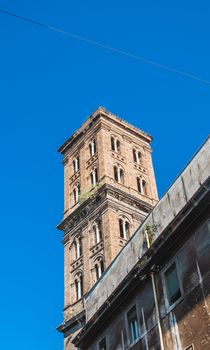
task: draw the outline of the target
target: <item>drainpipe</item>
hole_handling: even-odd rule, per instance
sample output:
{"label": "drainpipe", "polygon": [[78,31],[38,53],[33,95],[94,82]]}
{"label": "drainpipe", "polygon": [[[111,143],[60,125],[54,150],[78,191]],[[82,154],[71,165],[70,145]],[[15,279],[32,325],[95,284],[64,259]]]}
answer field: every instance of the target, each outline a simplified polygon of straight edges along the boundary
{"label": "drainpipe", "polygon": [[[162,331],[160,319],[160,315],[159,310],[157,298],[157,292],[155,282],[155,277],[154,272],[151,272],[151,277],[153,292],[154,296],[155,306],[157,321],[159,334],[160,340],[160,344],[161,350],[164,350],[163,336]],[[148,249],[151,247],[147,231],[145,228],[145,233]]]}

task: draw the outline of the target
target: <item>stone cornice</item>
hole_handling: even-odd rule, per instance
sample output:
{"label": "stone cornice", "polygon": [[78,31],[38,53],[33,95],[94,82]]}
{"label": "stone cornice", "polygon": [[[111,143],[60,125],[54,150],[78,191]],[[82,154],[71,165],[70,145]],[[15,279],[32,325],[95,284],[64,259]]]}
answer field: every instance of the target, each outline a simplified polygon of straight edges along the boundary
{"label": "stone cornice", "polygon": [[[126,204],[132,207],[135,207],[136,210],[144,211],[145,213],[149,213],[152,209],[151,205],[146,203],[119,189],[112,186],[113,185],[103,184],[98,190],[95,194],[86,200],[82,203],[57,226],[58,229],[64,231],[66,236],[70,231],[74,232],[74,230],[78,229],[79,225],[83,225],[90,217],[95,215],[99,211],[105,210],[108,206],[112,205],[113,208],[117,208],[120,206],[109,199],[113,196],[118,202],[119,200],[122,204]],[[65,237],[64,238],[64,242],[66,242]]]}
{"label": "stone cornice", "polygon": [[81,127],[76,130],[64,143],[58,150],[59,153],[63,154],[76,142],[95,124],[98,120],[102,118],[127,131],[138,137],[141,136],[146,142],[150,143],[152,139],[152,138],[149,134],[142,130],[141,130],[115,115],[110,112],[104,108],[103,107],[99,107],[93,114],[91,114],[81,126]]}

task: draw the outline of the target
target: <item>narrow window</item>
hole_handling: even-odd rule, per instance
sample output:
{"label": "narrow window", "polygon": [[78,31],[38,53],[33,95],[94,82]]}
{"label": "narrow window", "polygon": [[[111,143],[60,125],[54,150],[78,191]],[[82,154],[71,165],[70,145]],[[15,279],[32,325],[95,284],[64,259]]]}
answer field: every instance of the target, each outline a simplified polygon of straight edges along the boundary
{"label": "narrow window", "polygon": [[142,193],[141,180],[138,176],[137,178],[137,186],[138,192]]}
{"label": "narrow window", "polygon": [[106,339],[107,338],[103,338],[99,343],[98,345],[98,349],[101,350],[107,350]]}
{"label": "narrow window", "polygon": [[75,259],[77,259],[82,256],[82,241],[80,236],[79,238],[77,238],[74,244],[75,246]]}
{"label": "narrow window", "polygon": [[114,168],[114,177],[115,181],[119,182],[120,183],[124,184],[124,173],[123,169],[119,166],[115,165]]}
{"label": "narrow window", "polygon": [[74,174],[75,173],[80,169],[80,163],[79,156],[77,156],[73,161]]}
{"label": "narrow window", "polygon": [[133,149],[133,158],[134,162],[137,162],[137,156],[136,151],[137,150]]}
{"label": "narrow window", "polygon": [[141,152],[138,150],[137,149],[133,149],[133,158],[134,162],[135,162],[139,164],[141,161]]}
{"label": "narrow window", "polygon": [[78,300],[82,297],[83,291],[83,280],[82,275],[78,275],[76,279],[75,280],[75,288],[76,296],[76,300]]}
{"label": "narrow window", "polygon": [[119,182],[123,184],[124,184],[124,173],[123,169],[120,169],[120,177]]}
{"label": "narrow window", "polygon": [[102,259],[103,258],[100,258],[95,265],[96,280],[98,280],[101,276],[104,271],[104,263]]}
{"label": "narrow window", "polygon": [[100,222],[96,222],[93,227],[94,234],[95,238],[95,244],[98,244],[102,239],[102,235],[101,222],[99,221]]}
{"label": "narrow window", "polygon": [[120,141],[118,140],[116,140],[116,150],[119,154],[120,150]]}
{"label": "narrow window", "polygon": [[141,178],[137,177],[137,186],[138,192],[144,195],[147,195],[147,185],[145,180]]}
{"label": "narrow window", "polygon": [[118,181],[118,167],[116,166],[114,166],[114,177],[115,181]]}
{"label": "narrow window", "polygon": [[146,185],[146,181],[142,179],[142,194],[146,195],[147,193]]}
{"label": "narrow window", "polygon": [[93,142],[93,154],[95,154],[97,150],[96,143],[96,139],[94,139]]}
{"label": "narrow window", "polygon": [[74,201],[75,205],[79,200],[80,190],[80,185],[78,184],[74,187],[73,192],[74,197]]}
{"label": "narrow window", "polygon": [[119,221],[120,237],[124,239],[128,239],[129,237],[130,225],[128,221],[124,219],[120,218]]}
{"label": "narrow window", "polygon": [[122,219],[119,219],[119,223],[120,233],[120,237],[124,238],[124,234],[123,221]]}
{"label": "narrow window", "polygon": [[131,344],[139,339],[140,336],[139,327],[136,310],[136,306],[134,306],[127,314],[128,331],[128,335],[129,343]]}
{"label": "narrow window", "polygon": [[139,151],[137,151],[137,163],[140,163],[141,159],[141,152]]}
{"label": "narrow window", "polygon": [[176,265],[174,262],[167,270],[164,275],[165,279],[166,288],[168,301],[169,305],[171,305],[175,303],[181,296],[181,291],[178,277]]}
{"label": "narrow window", "polygon": [[115,138],[113,137],[111,137],[111,147],[112,151],[115,151]]}
{"label": "narrow window", "polygon": [[91,158],[94,154],[95,154],[97,149],[96,144],[96,139],[93,139],[89,145],[89,150]]}
{"label": "narrow window", "polygon": [[120,142],[117,138],[113,137],[111,137],[111,147],[112,151],[114,151],[119,153],[120,151]]}
{"label": "narrow window", "polygon": [[92,186],[96,186],[96,185],[98,182],[98,169],[96,168],[91,172],[90,176],[91,178],[91,182]]}
{"label": "narrow window", "polygon": [[101,274],[103,274],[104,270],[104,264],[103,260],[100,260],[100,264]]}
{"label": "narrow window", "polygon": [[98,280],[100,276],[99,275],[99,267],[96,263],[95,267],[96,279],[97,280]]}

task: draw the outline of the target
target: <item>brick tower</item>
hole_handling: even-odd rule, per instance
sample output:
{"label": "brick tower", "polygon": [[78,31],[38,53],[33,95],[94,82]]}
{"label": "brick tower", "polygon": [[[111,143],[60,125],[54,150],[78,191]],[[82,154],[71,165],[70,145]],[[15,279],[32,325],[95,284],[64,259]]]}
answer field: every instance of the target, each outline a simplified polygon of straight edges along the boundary
{"label": "brick tower", "polygon": [[64,248],[64,321],[57,329],[64,333],[64,346],[65,350],[75,349],[71,342],[72,339],[85,322],[85,315],[83,303],[83,297],[96,282],[107,267],[145,217],[156,203],[158,198],[151,156],[151,136],[100,107],[94,112],[72,136],[58,149],[63,156],[64,172],[64,213],[63,220],[57,227],[64,232],[63,240]]}

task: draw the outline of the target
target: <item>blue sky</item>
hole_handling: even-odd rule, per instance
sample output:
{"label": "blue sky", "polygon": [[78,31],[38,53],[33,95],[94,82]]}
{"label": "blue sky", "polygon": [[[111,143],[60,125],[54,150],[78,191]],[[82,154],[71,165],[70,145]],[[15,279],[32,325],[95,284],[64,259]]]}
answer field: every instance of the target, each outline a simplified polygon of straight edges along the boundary
{"label": "blue sky", "polygon": [[[209,133],[210,107],[209,103],[210,85],[175,74],[141,62],[36,26],[0,14],[0,115],[1,179],[0,183],[1,203],[1,228],[0,261],[1,277],[0,300],[0,348],[6,350],[14,349],[29,350],[62,350],[62,336],[54,329],[62,320],[63,294],[63,251],[61,243],[61,234],[55,227],[62,217],[63,205],[63,171],[60,157],[55,151],[84,120],[94,110],[100,105],[154,135],[153,156],[159,194],[164,192]],[[0,8],[43,22],[172,67],[210,80],[210,51],[209,46],[210,24],[210,4],[208,0],[199,1],[130,1],[38,0],[9,2],[1,0]]]}

